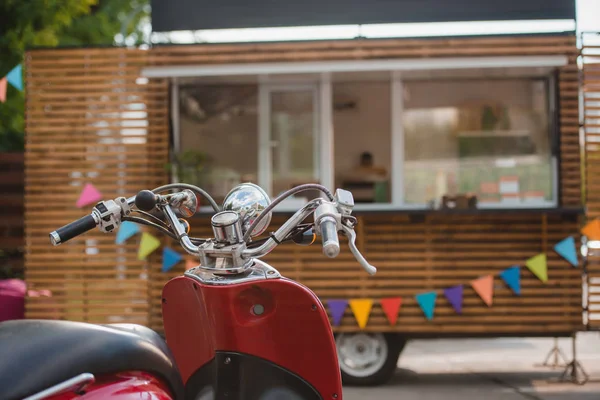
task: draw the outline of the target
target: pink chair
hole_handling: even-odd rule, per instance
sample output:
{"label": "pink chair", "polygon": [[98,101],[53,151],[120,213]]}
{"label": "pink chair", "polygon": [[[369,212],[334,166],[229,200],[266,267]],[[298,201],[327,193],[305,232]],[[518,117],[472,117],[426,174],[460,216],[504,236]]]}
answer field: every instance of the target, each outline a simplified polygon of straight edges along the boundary
{"label": "pink chair", "polygon": [[6,280],[0,280],[0,322],[9,320],[24,319],[26,288],[26,284],[24,281],[17,279],[10,279]]}

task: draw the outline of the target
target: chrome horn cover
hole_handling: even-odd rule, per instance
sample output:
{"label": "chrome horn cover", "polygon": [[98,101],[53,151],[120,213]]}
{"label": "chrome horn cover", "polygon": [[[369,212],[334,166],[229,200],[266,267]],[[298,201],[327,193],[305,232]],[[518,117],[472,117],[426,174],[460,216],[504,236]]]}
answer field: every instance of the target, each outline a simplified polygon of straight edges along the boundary
{"label": "chrome horn cover", "polygon": [[[239,214],[242,222],[242,227],[244,234],[257,217],[261,215],[264,210],[271,204],[271,200],[265,191],[257,185],[250,183],[244,183],[235,187],[226,195],[222,209],[224,211],[234,211]],[[270,211],[254,229],[251,235],[253,237],[260,235],[267,229],[271,221],[272,215]]]}

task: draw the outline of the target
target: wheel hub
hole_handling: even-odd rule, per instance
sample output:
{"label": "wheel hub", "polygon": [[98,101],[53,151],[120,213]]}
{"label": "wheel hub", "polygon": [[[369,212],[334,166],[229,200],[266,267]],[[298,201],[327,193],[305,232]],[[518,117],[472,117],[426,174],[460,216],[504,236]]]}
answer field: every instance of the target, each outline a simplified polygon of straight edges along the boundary
{"label": "wheel hub", "polygon": [[336,342],[340,367],[346,374],[357,377],[365,377],[373,374],[383,367],[388,355],[388,349],[386,339],[382,334],[374,333],[359,333],[357,334],[341,334],[337,337]]}

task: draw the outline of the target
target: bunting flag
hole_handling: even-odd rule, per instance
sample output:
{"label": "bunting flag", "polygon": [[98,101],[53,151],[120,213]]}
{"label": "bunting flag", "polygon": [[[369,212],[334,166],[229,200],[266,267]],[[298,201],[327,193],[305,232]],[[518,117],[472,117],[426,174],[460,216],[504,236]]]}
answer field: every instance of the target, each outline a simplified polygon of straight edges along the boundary
{"label": "bunting flag", "polygon": [[588,223],[581,229],[581,233],[591,240],[600,240],[600,219],[596,219]]}
{"label": "bunting flag", "polygon": [[93,204],[101,200],[102,200],[102,195],[91,183],[87,183],[84,187],[76,204],[77,208],[81,208],[88,205]]}
{"label": "bunting flag", "polygon": [[21,91],[23,90],[22,73],[22,68],[20,64],[19,64],[10,71],[6,76],[7,81],[13,86],[17,89]]}
{"label": "bunting flag", "polygon": [[476,292],[486,304],[490,307],[493,301],[493,275],[488,275],[471,281],[470,283],[473,288]]}
{"label": "bunting flag", "polygon": [[396,324],[398,316],[398,312],[402,303],[402,300],[399,296],[394,298],[385,298],[380,300],[381,306],[389,321],[392,326]]}
{"label": "bunting flag", "polygon": [[457,285],[444,290],[444,294],[447,299],[450,303],[456,312],[456,313],[460,314],[462,313],[463,295],[463,285]]}
{"label": "bunting flag", "polygon": [[372,307],[373,303],[373,299],[353,299],[349,301],[350,307],[357,321],[360,328],[363,329],[366,327]]}
{"label": "bunting flag", "polygon": [[5,77],[1,79],[0,80],[0,102],[2,102],[2,103],[6,101],[6,97],[7,83],[6,77]]}
{"label": "bunting flag", "polygon": [[564,239],[558,243],[554,246],[554,250],[562,257],[569,262],[572,266],[577,267],[578,265],[578,260],[576,246],[574,238],[571,236],[565,239]]}
{"label": "bunting flag", "polygon": [[136,223],[129,221],[124,221],[120,226],[116,236],[116,241],[115,239],[116,244],[122,244],[134,235],[140,232],[140,228]]}
{"label": "bunting flag", "polygon": [[547,282],[548,278],[547,271],[546,255],[542,253],[535,256],[531,258],[526,261],[526,265],[529,269],[535,275],[543,282]]}
{"label": "bunting flag", "polygon": [[167,272],[172,269],[175,265],[181,261],[183,257],[177,252],[168,247],[163,248],[163,253],[162,272]]}
{"label": "bunting flag", "polygon": [[436,298],[437,298],[437,293],[433,291],[432,292],[428,292],[417,294],[415,297],[426,318],[429,320],[432,320],[434,315]]}
{"label": "bunting flag", "polygon": [[138,260],[144,260],[153,252],[160,247],[160,241],[155,237],[147,232],[143,232],[138,251]]}
{"label": "bunting flag", "polygon": [[331,314],[332,320],[334,326],[339,326],[343,317],[349,301],[342,299],[333,299],[327,301],[328,306]]}
{"label": "bunting flag", "polygon": [[509,268],[508,268],[501,272],[500,276],[506,284],[515,294],[519,295],[521,294],[520,279],[520,266],[514,266]]}

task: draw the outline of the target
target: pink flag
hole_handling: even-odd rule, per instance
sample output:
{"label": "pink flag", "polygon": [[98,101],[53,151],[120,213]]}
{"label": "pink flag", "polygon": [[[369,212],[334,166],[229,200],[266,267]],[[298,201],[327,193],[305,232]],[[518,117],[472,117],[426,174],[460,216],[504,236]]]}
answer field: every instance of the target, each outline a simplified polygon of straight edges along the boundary
{"label": "pink flag", "polygon": [[76,204],[78,208],[80,208],[97,202],[102,200],[102,195],[92,184],[88,183],[85,186]]}
{"label": "pink flag", "polygon": [[7,82],[6,77],[5,77],[1,79],[0,80],[0,102],[5,102],[6,98]]}

